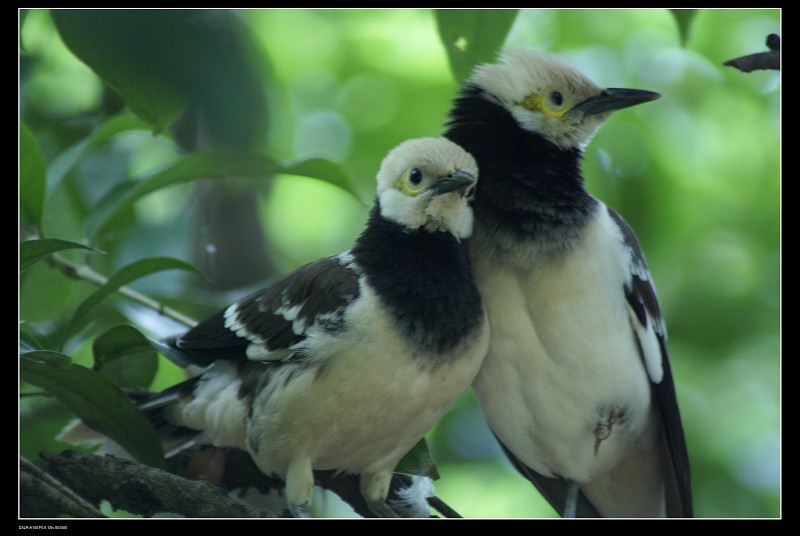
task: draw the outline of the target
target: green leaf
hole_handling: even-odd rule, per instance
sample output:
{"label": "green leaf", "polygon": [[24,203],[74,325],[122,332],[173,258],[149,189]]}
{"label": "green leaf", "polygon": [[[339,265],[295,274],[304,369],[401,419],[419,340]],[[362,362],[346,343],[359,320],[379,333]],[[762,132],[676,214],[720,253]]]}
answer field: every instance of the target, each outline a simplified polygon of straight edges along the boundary
{"label": "green leaf", "polygon": [[429,450],[426,440],[423,438],[403,457],[393,472],[402,474],[424,476],[437,480],[439,475]]}
{"label": "green leaf", "polygon": [[24,23],[31,9],[19,9],[19,44],[20,50],[24,52],[25,48],[23,42],[23,35],[22,37]]}
{"label": "green leaf", "polygon": [[476,64],[491,62],[495,60],[517,15],[518,10],[514,9],[491,10],[455,9],[435,10],[436,20],[440,38],[446,50],[455,79],[460,83],[468,77]]}
{"label": "green leaf", "polygon": [[62,39],[71,52],[87,65],[101,78],[121,95],[134,113],[152,125],[155,132],[160,132],[177,118],[185,106],[185,99],[176,88],[159,73],[153,75],[151,62],[157,51],[158,45],[148,38],[137,24],[135,28],[130,24],[135,22],[135,12],[127,25],[125,19],[128,12],[113,12],[117,10],[69,10],[53,9],[51,14]]}
{"label": "green leaf", "polygon": [[317,157],[290,163],[283,163],[283,164],[272,162],[270,165],[276,166],[276,173],[309,177],[323,181],[338,187],[352,195],[359,203],[364,204],[357,191],[344,171],[338,164],[323,158]]}
{"label": "green leaf", "polygon": [[58,352],[46,350],[33,350],[35,351],[22,352],[21,354],[26,360],[51,367],[60,368],[67,366],[71,364],[71,359],[67,356]]}
{"label": "green leaf", "polygon": [[689,36],[691,23],[699,10],[697,9],[670,9],[669,11],[671,12],[678,26],[681,45],[684,46],[688,40]]}
{"label": "green leaf", "polygon": [[[56,26],[69,49],[121,95],[132,111],[160,132],[186,110],[185,118],[190,122],[199,121],[203,124],[203,143],[210,147],[223,147],[239,150],[250,150],[264,145],[268,128],[268,113],[263,73],[268,62],[248,28],[232,10],[185,10],[114,9],[110,10],[51,10]],[[194,136],[188,136],[184,148],[195,149]]]}
{"label": "green leaf", "polygon": [[[53,352],[31,352],[22,355],[20,361],[20,376],[22,380],[45,391],[61,402],[88,426],[118,443],[136,459],[142,463],[161,468],[165,466],[163,451],[157,434],[146,418],[124,394],[106,378],[93,371],[71,363],[69,357]],[[49,354],[57,354],[61,358],[56,358]]]}
{"label": "green leaf", "polygon": [[130,183],[128,191],[123,193],[118,188],[112,194],[120,197],[113,202],[101,201],[93,212],[92,217],[87,220],[87,234],[94,237],[108,229],[115,219],[119,218],[141,198],[159,189],[200,179],[242,177],[268,177],[279,173],[306,176],[317,179],[342,188],[363,204],[357,192],[339,165],[322,158],[313,158],[295,162],[281,163],[266,157],[258,155],[207,151],[188,154],[167,168],[145,177],[135,183]]}
{"label": "green leaf", "polygon": [[96,253],[104,254],[104,252],[79,243],[57,239],[37,239],[26,241],[20,243],[20,271],[24,271],[53,253],[67,249],[84,249]]}
{"label": "green leaf", "polygon": [[121,388],[148,388],[152,383],[158,369],[158,358],[156,352],[150,344],[148,338],[131,326],[121,325],[113,328],[95,338],[92,345],[94,360],[93,369],[112,381]]}
{"label": "green leaf", "polygon": [[90,135],[63,151],[49,165],[47,175],[48,184],[53,189],[75,165],[86,152],[100,145],[115,136],[124,132],[135,131],[145,131],[150,130],[146,122],[129,113],[124,113],[111,118],[96,127]]}
{"label": "green leaf", "polygon": [[121,287],[135,280],[160,271],[178,269],[200,273],[197,269],[185,262],[176,259],[164,257],[156,257],[139,260],[120,269],[108,279],[106,283],[82,302],[77,309],[65,331],[65,338],[84,322],[89,312],[109,295]]}
{"label": "green leaf", "polygon": [[41,392],[25,392],[23,393],[19,393],[20,400],[31,399],[36,399],[41,398],[50,399],[53,397],[47,393]]}
{"label": "green leaf", "polygon": [[36,338],[25,330],[21,328],[19,331],[19,345],[20,353],[29,352],[38,350],[42,349],[42,346]]}
{"label": "green leaf", "polygon": [[[85,227],[87,235],[94,238],[101,233],[112,233],[125,228],[126,224],[136,219],[133,209],[133,203],[126,203],[121,206],[129,192],[142,182],[128,179],[116,184],[104,194],[88,213],[85,219]],[[113,217],[109,216],[113,213]]]}
{"label": "green leaf", "polygon": [[24,123],[20,123],[20,183],[19,187],[20,201],[20,215],[26,221],[40,229],[46,187],[46,165],[44,157],[39,146],[31,132]]}

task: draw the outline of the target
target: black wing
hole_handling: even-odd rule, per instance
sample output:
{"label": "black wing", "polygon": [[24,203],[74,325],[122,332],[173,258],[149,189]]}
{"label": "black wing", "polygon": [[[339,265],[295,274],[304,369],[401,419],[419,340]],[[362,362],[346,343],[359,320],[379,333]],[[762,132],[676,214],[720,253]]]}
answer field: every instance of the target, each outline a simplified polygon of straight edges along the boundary
{"label": "black wing", "polygon": [[227,308],[216,313],[181,336],[165,342],[178,353],[189,354],[192,362],[207,363],[215,359],[269,361],[295,359],[303,356],[295,352],[307,337],[310,330],[319,329],[334,332],[343,328],[347,306],[360,295],[359,276],[348,253],[318,260],[299,268],[283,279],[236,302]]}
{"label": "black wing", "polygon": [[631,263],[630,278],[624,289],[626,298],[632,312],[631,322],[643,361],[650,378],[653,398],[660,415],[663,435],[671,469],[667,474],[673,477],[665,483],[667,513],[668,517],[693,517],[689,461],[666,344],[666,329],[657,298],[643,255],[633,230],[618,213],[608,207],[609,214],[621,230],[626,245],[631,253]]}
{"label": "black wing", "polygon": [[[523,463],[495,436],[506,455],[514,467],[533,484],[541,494],[563,518],[569,482],[561,478],[546,477],[530,468]],[[579,491],[577,505],[575,514],[577,518],[598,518],[603,517],[592,503],[586,498],[582,491]]]}

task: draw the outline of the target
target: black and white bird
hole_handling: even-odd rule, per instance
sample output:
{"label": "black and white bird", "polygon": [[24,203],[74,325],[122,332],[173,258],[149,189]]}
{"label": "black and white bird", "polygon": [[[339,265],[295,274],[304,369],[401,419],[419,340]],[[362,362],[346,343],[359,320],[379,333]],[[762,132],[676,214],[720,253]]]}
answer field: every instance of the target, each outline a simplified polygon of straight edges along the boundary
{"label": "black and white bird", "polygon": [[142,406],[151,411],[158,409],[169,424],[199,431],[214,445],[240,448],[248,452],[263,473],[284,478],[287,503],[294,516],[307,516],[315,487],[312,470],[331,469],[359,473],[361,493],[375,514],[393,517],[394,513],[385,503],[394,467],[446,410],[470,386],[488,349],[488,323],[470,269],[467,240],[474,224],[471,203],[478,173],[473,157],[445,138],[424,138],[403,142],[386,156],[377,175],[377,199],[366,226],[351,250],[307,264],[270,286],[232,304],[169,343],[172,359],[214,362],[203,374],[157,396]]}
{"label": "black and white bird", "polygon": [[596,517],[692,517],[689,463],[667,351],[665,325],[645,261],[633,231],[618,213],[586,192],[581,169],[582,150],[613,111],[657,99],[658,93],[628,89],[602,89],[556,56],[514,49],[499,63],[476,66],[451,111],[445,136],[472,153],[482,173],[474,207],[476,219],[471,251],[474,274],[491,322],[490,350],[474,385],[474,392],[490,427],[515,466],[539,489],[561,515]]}

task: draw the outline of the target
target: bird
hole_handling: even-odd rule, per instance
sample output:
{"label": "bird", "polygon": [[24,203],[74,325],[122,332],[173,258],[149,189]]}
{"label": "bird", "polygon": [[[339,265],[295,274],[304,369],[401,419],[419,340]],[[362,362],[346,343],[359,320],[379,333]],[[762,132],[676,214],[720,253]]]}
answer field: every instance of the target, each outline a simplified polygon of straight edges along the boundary
{"label": "bird", "polygon": [[365,227],[350,250],[306,264],[266,288],[242,298],[185,332],[162,341],[167,357],[181,364],[210,364],[202,374],[140,402],[141,408],[173,430],[193,430],[202,440],[219,447],[235,447],[248,452],[261,472],[284,479],[288,512],[294,517],[309,517],[314,487],[313,470],[335,470],[359,474],[359,489],[372,512],[381,517],[398,516],[385,502],[394,468],[458,397],[468,390],[488,349],[488,321],[471,273],[467,246],[473,223],[471,204],[479,172],[472,157],[459,146],[441,137],[406,140],[388,153],[377,172],[377,195]]}
{"label": "bird", "polygon": [[473,155],[481,171],[481,185],[474,200],[475,227],[470,244],[473,273],[490,320],[491,340],[487,356],[472,388],[487,423],[512,463],[564,517],[689,517],[693,515],[689,460],[668,356],[666,327],[649,271],[634,231],[616,211],[587,192],[580,164],[587,144],[612,112],[660,98],[660,93],[642,90],[599,87],[567,62],[552,54],[524,49],[509,49],[496,62],[477,65],[461,87],[448,114],[444,135]]}

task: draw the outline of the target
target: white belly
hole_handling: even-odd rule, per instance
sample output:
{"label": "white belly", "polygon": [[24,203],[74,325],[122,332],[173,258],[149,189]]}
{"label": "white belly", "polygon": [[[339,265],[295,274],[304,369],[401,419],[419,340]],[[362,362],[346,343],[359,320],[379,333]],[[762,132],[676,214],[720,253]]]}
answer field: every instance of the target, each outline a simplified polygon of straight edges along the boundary
{"label": "white belly", "polygon": [[[415,350],[395,329],[388,317],[374,312],[376,308],[367,305],[375,296],[363,288],[363,300],[349,311],[350,316],[362,315],[362,319],[350,323],[358,326],[334,337],[317,331],[314,346],[322,349],[318,355],[302,358],[314,362],[305,368],[302,363],[282,365],[276,370],[266,389],[261,389],[252,400],[253,412],[239,395],[241,383],[234,366],[218,361],[208,379],[194,392],[198,398],[170,407],[168,415],[172,422],[204,431],[215,444],[236,446],[247,450],[263,473],[285,477],[289,464],[298,459],[308,460],[314,469],[336,469],[356,472],[390,470],[423,436],[454,401],[470,386],[486,354],[489,342],[488,321],[484,320],[481,332],[452,360],[438,364],[429,356],[411,356]],[[270,365],[250,364],[256,367]]]}
{"label": "white belly", "polygon": [[491,428],[505,446],[526,465],[546,476],[559,476],[583,483],[613,468],[631,449],[653,440],[649,382],[632,333],[624,296],[621,267],[610,265],[613,255],[604,254],[603,249],[622,246],[600,243],[589,232],[588,246],[576,251],[562,263],[537,266],[526,272],[500,266],[486,258],[475,260],[475,276],[490,318],[491,338],[489,353],[474,384],[475,394]]}
{"label": "white belly", "polygon": [[315,469],[337,469],[358,472],[392,468],[423,436],[454,401],[468,388],[478,371],[488,348],[488,322],[466,352],[450,362],[432,367],[425,356],[410,358],[412,351],[405,339],[396,335],[394,329],[384,324],[388,319],[374,316],[363,332],[349,331],[335,346],[335,358],[327,360],[322,374],[317,377],[313,368],[294,379],[280,396],[264,401],[263,418],[251,421],[249,428],[250,451],[262,471],[283,474],[287,466],[301,451],[307,455]]}

